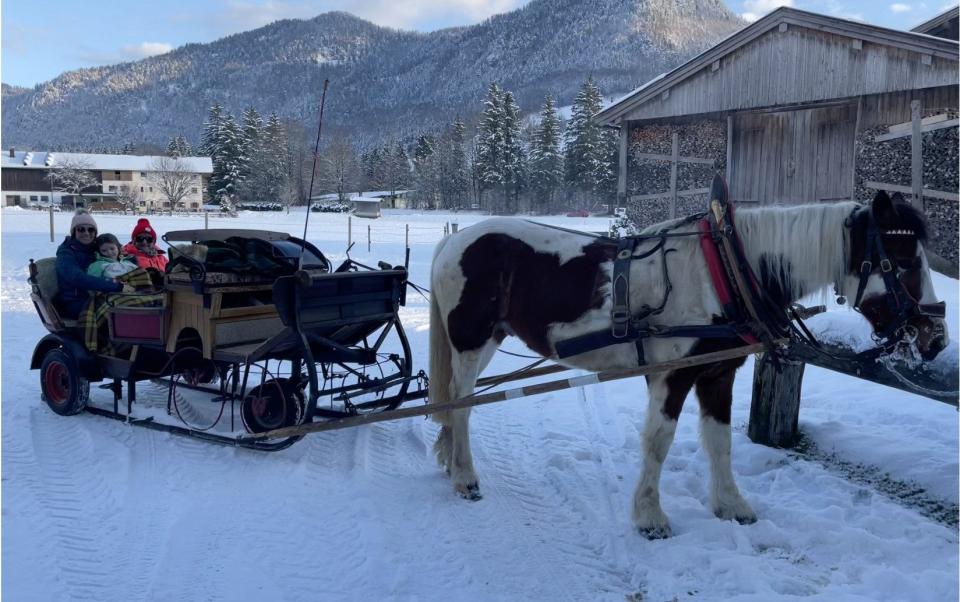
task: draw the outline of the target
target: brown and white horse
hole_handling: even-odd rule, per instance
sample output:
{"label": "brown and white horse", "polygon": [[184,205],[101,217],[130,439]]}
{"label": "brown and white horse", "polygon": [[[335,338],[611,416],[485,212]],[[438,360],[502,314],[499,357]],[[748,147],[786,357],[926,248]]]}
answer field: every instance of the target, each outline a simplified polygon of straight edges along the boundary
{"label": "brown and white horse", "polygon": [[[478,377],[506,335],[515,335],[540,356],[556,358],[556,342],[611,327],[610,283],[616,246],[607,239],[594,238],[512,218],[492,218],[445,238],[436,249],[432,265],[430,352],[430,403],[441,403],[472,394]],[[865,254],[870,251],[875,268],[865,280],[858,306],[878,334],[889,330],[896,317],[888,302],[875,246],[866,246],[871,214],[899,282],[915,304],[936,303],[922,244],[927,234],[922,216],[901,199],[880,192],[869,207],[849,202],[745,210],[737,213],[737,226],[748,261],[769,296],[783,306],[834,285],[839,293],[854,299]],[[757,518],[737,488],[730,464],[732,388],[735,374],[744,358],[647,376],[649,402],[642,444],[643,468],[633,499],[633,521],[646,537],[669,537],[671,528],[658,500],[661,468],[672,442],[681,408],[689,391],[694,388],[700,403],[700,432],[711,466],[710,498],[715,515],[748,524]],[[722,320],[722,311],[696,236],[667,238],[665,260],[658,253],[630,262],[630,305],[657,307],[666,292],[661,261],[666,261],[673,292],[662,312],[650,318],[650,325],[675,326],[708,324]],[[448,471],[457,493],[472,500],[481,497],[471,455],[468,425],[470,409],[433,413],[442,426],[434,447],[439,463]],[[647,364],[743,345],[736,339],[646,339],[643,344]],[[560,362],[571,367],[597,371],[636,368],[639,353],[632,342],[585,352]],[[921,353],[929,359],[947,345],[943,318],[918,312],[902,320]],[[648,228],[649,234],[673,222],[677,232],[695,232],[696,224],[675,221]],[[640,242],[633,254],[641,257],[658,239]]]}

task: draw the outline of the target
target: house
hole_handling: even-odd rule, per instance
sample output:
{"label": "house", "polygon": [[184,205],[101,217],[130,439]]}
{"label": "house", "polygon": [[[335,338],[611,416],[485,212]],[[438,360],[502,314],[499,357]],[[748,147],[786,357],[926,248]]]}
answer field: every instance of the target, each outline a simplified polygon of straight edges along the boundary
{"label": "house", "polygon": [[709,182],[717,170],[725,175],[733,198],[743,205],[870,199],[878,188],[902,192],[926,212],[936,234],[931,246],[937,270],[957,274],[958,172],[958,75],[957,8],[952,9],[910,31],[899,31],[782,6],[689,61],[637,89],[594,116],[601,123],[620,129],[618,202],[640,226],[702,210],[706,205]]}
{"label": "house", "polygon": [[381,199],[381,208],[390,209],[405,209],[409,208],[409,200],[410,194],[415,191],[409,190],[396,190],[394,191],[374,191],[362,193],[364,197]]}
{"label": "house", "polygon": [[[209,157],[181,157],[177,160],[162,156],[144,156],[32,151],[19,151],[12,148],[2,154],[0,191],[4,206],[18,205],[27,206],[45,205],[49,202],[71,206],[86,204],[89,208],[112,209],[128,208],[141,212],[180,210],[199,210],[204,201],[204,191],[213,166]],[[46,175],[59,167],[79,169],[88,172],[96,183],[82,191],[81,195],[54,189]],[[178,185],[186,188],[186,194],[173,209],[164,191],[163,179],[175,178]]]}

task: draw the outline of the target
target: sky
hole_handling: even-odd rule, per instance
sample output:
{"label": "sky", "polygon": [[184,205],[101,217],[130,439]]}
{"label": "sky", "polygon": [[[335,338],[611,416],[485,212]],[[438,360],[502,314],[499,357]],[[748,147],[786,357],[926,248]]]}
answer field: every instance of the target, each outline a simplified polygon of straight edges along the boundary
{"label": "sky", "polygon": [[[452,26],[475,24],[493,15],[514,10],[526,4],[530,0],[204,0],[165,0],[161,2],[132,2],[128,0],[45,0],[41,2],[5,0],[0,8],[2,52],[0,56],[0,81],[9,84],[28,86],[50,80],[65,71],[140,59],[167,52],[186,43],[206,43],[228,35],[257,28],[282,18],[310,18],[328,11],[343,10],[382,26],[426,32]],[[729,8],[749,21],[755,20],[778,6],[785,5],[820,13],[865,21],[877,25],[898,29],[908,29],[957,4],[943,0],[902,0],[895,2],[878,0],[725,0]]]}

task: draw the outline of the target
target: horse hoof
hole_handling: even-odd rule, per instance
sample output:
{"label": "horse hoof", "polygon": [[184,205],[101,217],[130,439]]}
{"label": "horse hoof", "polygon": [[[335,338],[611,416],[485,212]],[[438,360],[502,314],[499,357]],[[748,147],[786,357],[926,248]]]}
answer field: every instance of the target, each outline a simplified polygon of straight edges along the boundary
{"label": "horse hoof", "polygon": [[749,515],[739,516],[735,516],[734,519],[737,522],[742,525],[748,525],[753,524],[757,522],[757,517],[753,513]]}
{"label": "horse hoof", "polygon": [[638,527],[637,530],[639,534],[649,540],[654,541],[652,540],[666,539],[672,537],[672,532],[670,526],[662,526],[660,527],[654,527],[644,528]]}
{"label": "horse hoof", "polygon": [[475,501],[482,499],[482,495],[480,492],[478,483],[475,482],[467,485],[459,485],[455,486],[457,493],[466,500]]}
{"label": "horse hoof", "polygon": [[757,517],[755,513],[746,501],[742,499],[738,501],[721,508],[714,508],[714,515],[723,520],[733,520],[742,525],[748,525],[757,522]]}

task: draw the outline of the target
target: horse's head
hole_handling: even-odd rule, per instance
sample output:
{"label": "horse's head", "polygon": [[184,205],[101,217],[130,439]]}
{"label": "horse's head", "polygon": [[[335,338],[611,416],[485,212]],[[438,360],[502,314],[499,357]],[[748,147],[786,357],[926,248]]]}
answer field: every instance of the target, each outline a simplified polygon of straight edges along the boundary
{"label": "horse's head", "polygon": [[922,214],[905,201],[898,192],[892,198],[880,190],[869,206],[856,210],[849,219],[851,249],[849,269],[851,277],[858,282],[856,296],[853,305],[871,323],[875,337],[887,344],[903,342],[915,344],[922,358],[929,361],[947,346],[948,338],[944,319],[946,306],[936,298],[923,247],[927,234],[926,223]]}

